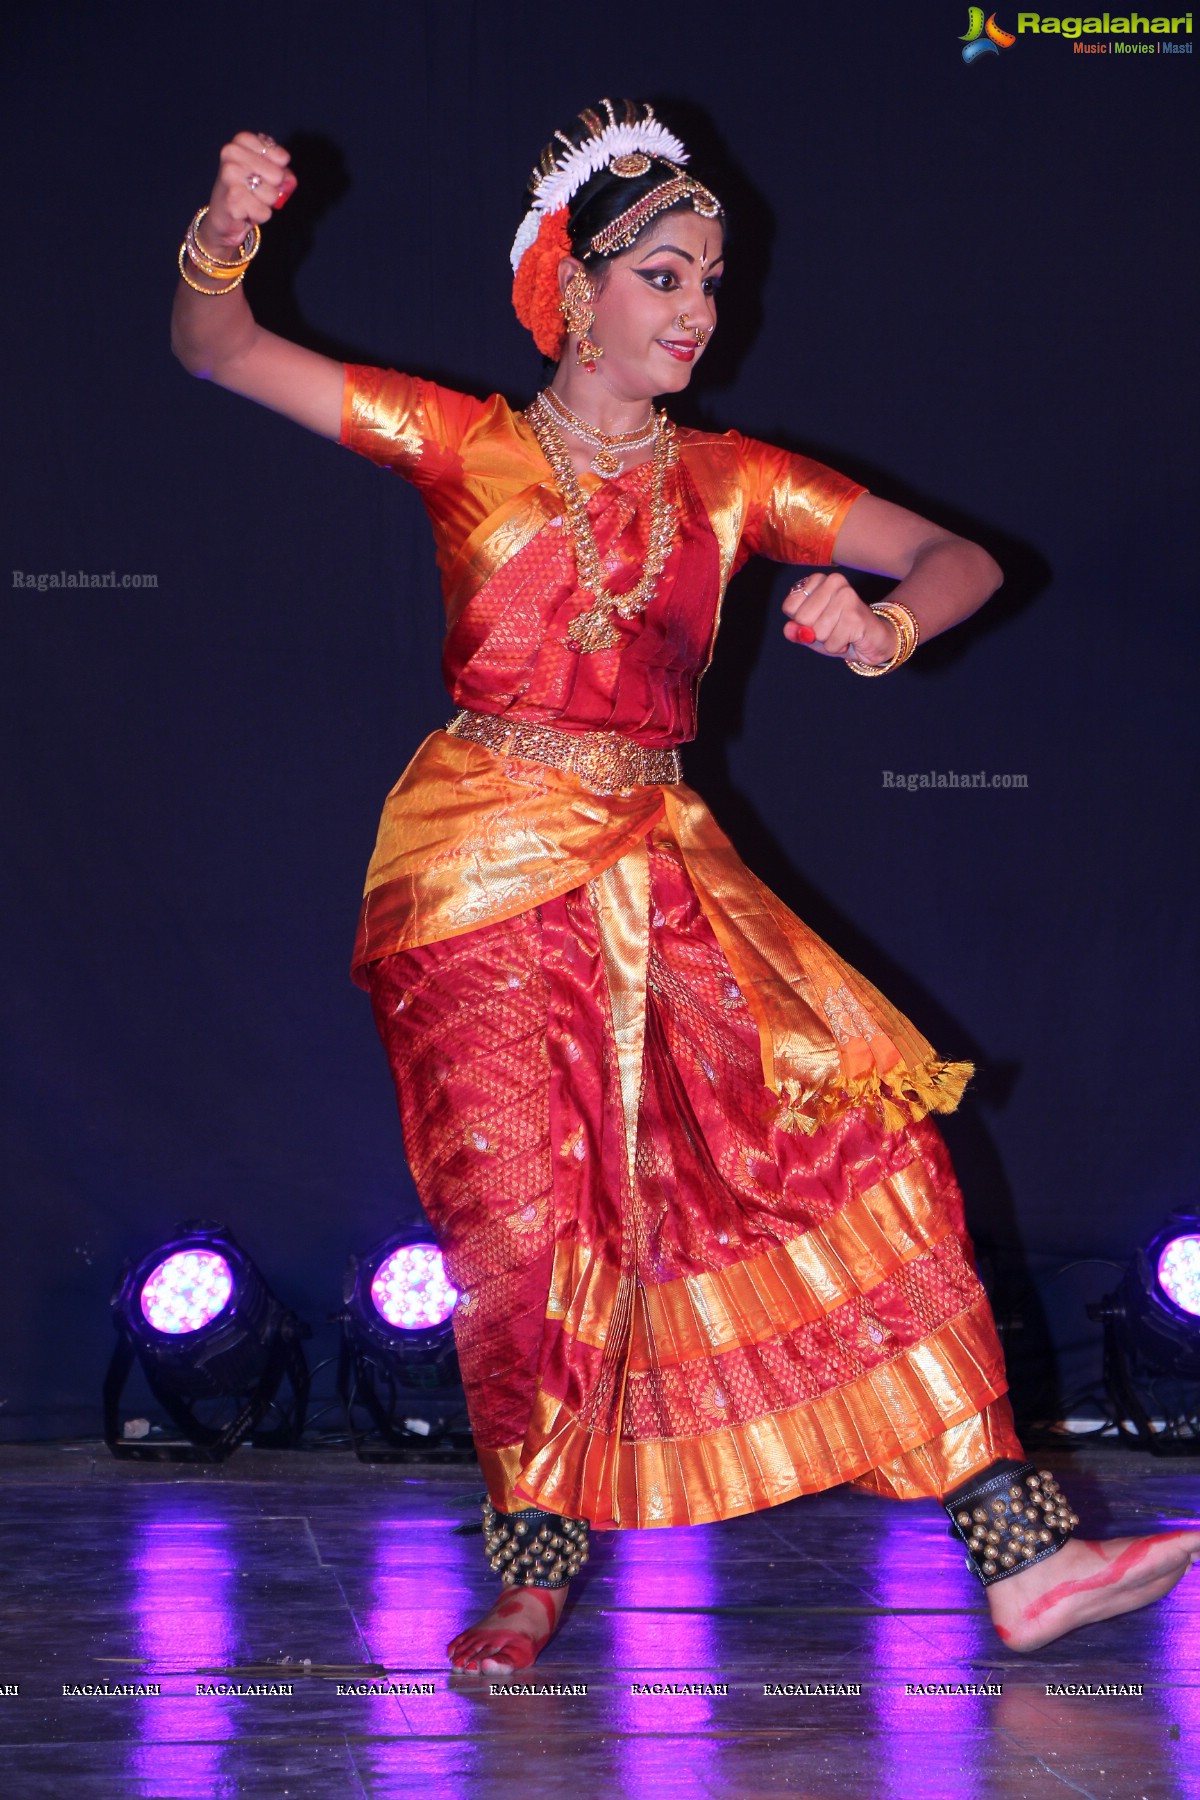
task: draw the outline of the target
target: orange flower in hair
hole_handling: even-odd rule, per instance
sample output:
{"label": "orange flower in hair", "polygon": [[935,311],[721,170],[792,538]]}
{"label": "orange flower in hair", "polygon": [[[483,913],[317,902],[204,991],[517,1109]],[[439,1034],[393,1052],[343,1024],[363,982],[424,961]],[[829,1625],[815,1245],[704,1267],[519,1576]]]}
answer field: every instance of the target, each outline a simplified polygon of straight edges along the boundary
{"label": "orange flower in hair", "polygon": [[522,255],[513,282],[512,296],[514,309],[521,324],[531,332],[538,350],[545,356],[556,361],[560,359],[566,342],[566,328],[561,309],[561,295],[558,283],[558,268],[562,259],[573,254],[567,226],[567,206],[541,216],[536,237]]}

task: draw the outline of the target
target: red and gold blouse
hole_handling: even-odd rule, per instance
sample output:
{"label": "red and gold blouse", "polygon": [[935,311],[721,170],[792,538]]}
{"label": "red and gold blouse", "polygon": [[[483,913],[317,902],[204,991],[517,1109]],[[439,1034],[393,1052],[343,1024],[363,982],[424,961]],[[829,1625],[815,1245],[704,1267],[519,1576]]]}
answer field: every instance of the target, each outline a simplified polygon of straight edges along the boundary
{"label": "red and gold blouse", "polygon": [[[820,464],[737,435],[681,431],[673,482],[678,522],[673,550],[646,613],[617,623],[623,642],[610,651],[581,656],[566,640],[567,626],[593,603],[578,584],[564,504],[531,427],[497,395],[485,402],[391,371],[351,366],[347,372],[341,443],[414,482],[432,521],[448,624],[443,661],[446,686],[457,706],[570,730],[614,729],[650,745],[674,745],[695,737],[697,681],[710,660],[722,596],[731,574],[755,552],[786,562],[817,565],[830,561],[840,522],[863,488]],[[644,566],[651,464],[645,463],[612,480],[583,476],[597,546],[613,590],[634,586]]]}

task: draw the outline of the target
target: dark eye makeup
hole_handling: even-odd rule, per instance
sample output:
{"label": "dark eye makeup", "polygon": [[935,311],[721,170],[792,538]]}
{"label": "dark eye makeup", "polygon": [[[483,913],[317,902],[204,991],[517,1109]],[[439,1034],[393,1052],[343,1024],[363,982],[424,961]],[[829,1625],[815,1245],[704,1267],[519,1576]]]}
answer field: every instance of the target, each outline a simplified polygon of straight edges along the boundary
{"label": "dark eye makeup", "polygon": [[[668,268],[640,269],[635,272],[643,279],[663,292],[671,292],[680,285],[674,271]],[[722,276],[706,277],[702,285],[707,294],[715,294],[721,286]]]}

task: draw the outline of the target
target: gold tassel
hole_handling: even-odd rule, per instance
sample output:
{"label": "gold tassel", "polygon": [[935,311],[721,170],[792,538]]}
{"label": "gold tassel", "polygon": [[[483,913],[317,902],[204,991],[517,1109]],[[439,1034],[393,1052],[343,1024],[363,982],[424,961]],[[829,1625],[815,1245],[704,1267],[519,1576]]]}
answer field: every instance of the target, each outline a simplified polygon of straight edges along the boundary
{"label": "gold tassel", "polygon": [[878,1105],[886,1131],[897,1131],[931,1112],[954,1112],[975,1069],[970,1062],[949,1062],[933,1058],[915,1067],[899,1066],[881,1075],[877,1070],[822,1090],[803,1091],[796,1081],[784,1081],[781,1094],[782,1104],[778,1120],[782,1129],[811,1135],[851,1108],[865,1104]]}

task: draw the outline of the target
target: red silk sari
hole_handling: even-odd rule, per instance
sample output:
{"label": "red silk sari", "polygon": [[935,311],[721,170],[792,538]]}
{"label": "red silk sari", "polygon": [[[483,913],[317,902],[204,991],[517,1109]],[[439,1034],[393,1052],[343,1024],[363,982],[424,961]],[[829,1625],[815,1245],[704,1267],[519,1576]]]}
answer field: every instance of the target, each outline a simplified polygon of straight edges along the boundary
{"label": "red silk sari", "polygon": [[[964,1230],[961,1195],[929,1112],[954,1108],[971,1068],[942,1061],[915,1028],[748,872],[698,796],[681,784],[598,795],[572,776],[438,732],[425,741],[387,801],[360,915],[354,977],[368,989],[395,1077],[412,1175],[460,1296],[453,1321],[477,1450],[497,1508],[534,1504],[602,1526],[670,1525],[728,1517],[848,1480],[903,1497],[942,1493],[997,1457],[1017,1454],[999,1345]],[[590,599],[579,593],[561,499],[530,430],[500,399],[482,403],[389,372],[348,367],[342,442],[415,481],[434,527],[449,619],[443,669],[456,705],[569,731],[616,730],[646,745],[674,745],[694,735],[696,685],[709,660],[728,576],[754,551],[811,566],[830,562],[838,525],[862,488],[820,465],[732,435],[680,433],[676,543],[653,600],[611,651],[581,657],[564,637]],[[636,581],[644,556],[646,468],[586,485],[597,545],[616,588]]]}

